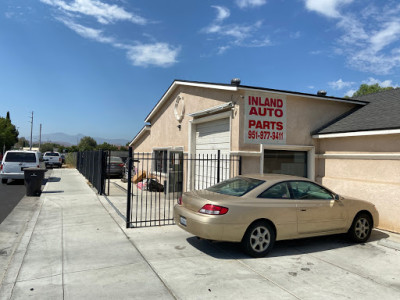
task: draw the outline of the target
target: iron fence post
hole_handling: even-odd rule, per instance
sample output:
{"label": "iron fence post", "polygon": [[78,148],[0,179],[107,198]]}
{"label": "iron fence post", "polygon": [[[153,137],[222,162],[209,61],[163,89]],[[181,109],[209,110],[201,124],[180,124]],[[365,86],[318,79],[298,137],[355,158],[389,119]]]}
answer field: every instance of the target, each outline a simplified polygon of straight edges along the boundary
{"label": "iron fence post", "polygon": [[221,153],[219,149],[217,152],[217,183],[221,182],[220,181],[220,157]]}
{"label": "iron fence post", "polygon": [[126,228],[130,228],[131,220],[131,195],[132,185],[131,187],[132,179],[132,166],[133,154],[132,147],[129,147],[128,158],[128,171],[127,194],[127,203],[126,222]]}

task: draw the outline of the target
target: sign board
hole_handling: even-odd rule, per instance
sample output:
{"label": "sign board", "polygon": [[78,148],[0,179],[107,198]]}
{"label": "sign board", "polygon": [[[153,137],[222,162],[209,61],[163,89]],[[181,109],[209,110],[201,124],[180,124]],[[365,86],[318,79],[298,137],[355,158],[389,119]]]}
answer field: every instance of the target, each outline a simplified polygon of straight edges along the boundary
{"label": "sign board", "polygon": [[262,93],[255,93],[247,92],[244,99],[245,103],[244,143],[261,144],[286,144],[286,96],[282,95]]}

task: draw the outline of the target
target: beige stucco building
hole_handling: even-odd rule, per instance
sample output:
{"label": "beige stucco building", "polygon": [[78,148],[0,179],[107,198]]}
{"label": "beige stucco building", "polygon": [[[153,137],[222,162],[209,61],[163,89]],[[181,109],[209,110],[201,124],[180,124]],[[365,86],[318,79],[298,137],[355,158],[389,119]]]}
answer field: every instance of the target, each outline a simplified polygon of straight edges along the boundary
{"label": "beige stucco building", "polygon": [[359,99],[346,99],[326,96],[325,93],[308,94],[254,87],[241,85],[239,80],[233,80],[231,84],[218,84],[199,82],[180,81],[175,80],[145,119],[146,124],[131,142],[134,152],[143,152],[167,156],[171,153],[184,153],[190,155],[214,154],[218,152],[229,155],[241,155],[241,173],[282,173],[307,177],[323,184],[340,194],[371,201],[376,205],[380,214],[380,228],[400,232],[400,223],[397,216],[400,212],[398,205],[400,198],[400,117],[394,115],[396,111],[400,111],[400,89],[366,96]]}

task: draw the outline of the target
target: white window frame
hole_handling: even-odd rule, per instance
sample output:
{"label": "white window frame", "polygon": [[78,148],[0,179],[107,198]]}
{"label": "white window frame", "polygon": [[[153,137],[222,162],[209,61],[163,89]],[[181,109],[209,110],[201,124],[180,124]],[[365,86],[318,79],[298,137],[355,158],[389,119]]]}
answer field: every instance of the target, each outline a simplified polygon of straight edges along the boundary
{"label": "white window frame", "polygon": [[[151,172],[153,175],[156,174],[160,174],[160,172],[156,172],[154,162],[155,164],[155,151],[167,151],[167,162],[169,159],[171,150],[172,151],[182,151],[180,152],[184,153],[184,148],[183,146],[179,146],[175,147],[170,146],[168,147],[156,147],[152,148],[152,156],[153,160],[152,161]],[[161,172],[161,175],[165,177],[168,176],[168,171],[169,170],[165,170],[166,172]],[[167,163],[167,167],[168,169],[168,165]]]}

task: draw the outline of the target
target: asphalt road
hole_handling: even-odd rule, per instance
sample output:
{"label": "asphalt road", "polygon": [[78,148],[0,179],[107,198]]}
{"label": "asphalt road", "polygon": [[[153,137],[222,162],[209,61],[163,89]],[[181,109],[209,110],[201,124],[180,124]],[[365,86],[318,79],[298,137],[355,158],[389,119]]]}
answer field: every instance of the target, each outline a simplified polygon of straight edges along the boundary
{"label": "asphalt road", "polygon": [[23,180],[14,180],[7,184],[0,184],[0,225],[4,220],[19,202],[25,195],[26,191]]}

